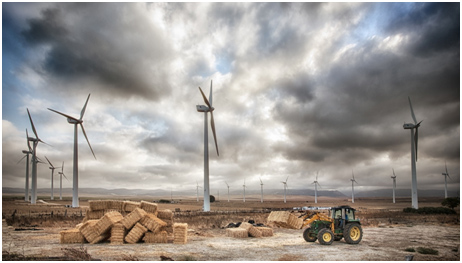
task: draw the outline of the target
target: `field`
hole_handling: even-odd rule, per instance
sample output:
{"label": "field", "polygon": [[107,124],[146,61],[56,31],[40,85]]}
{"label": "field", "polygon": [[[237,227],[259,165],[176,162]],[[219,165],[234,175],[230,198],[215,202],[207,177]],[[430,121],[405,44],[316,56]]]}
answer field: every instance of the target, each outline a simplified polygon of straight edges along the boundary
{"label": "field", "polygon": [[[161,255],[175,260],[226,261],[248,260],[253,261],[350,261],[355,260],[378,261],[405,260],[406,256],[412,255],[414,260],[440,260],[451,261],[460,260],[460,222],[459,209],[457,215],[426,215],[403,213],[402,209],[410,206],[410,198],[399,198],[395,205],[389,199],[367,198],[355,199],[355,204],[341,198],[320,198],[316,206],[325,207],[344,205],[349,205],[357,209],[357,216],[361,219],[364,235],[360,245],[347,245],[343,240],[328,246],[321,245],[317,242],[311,243],[305,242],[302,236],[303,230],[297,230],[274,227],[274,236],[262,238],[250,238],[241,239],[226,237],[225,228],[229,223],[247,221],[251,219],[258,223],[267,224],[266,220],[270,210],[285,209],[290,210],[294,207],[315,206],[313,197],[291,196],[287,203],[283,203],[280,197],[266,197],[263,204],[258,196],[248,196],[245,203],[237,196],[233,196],[230,201],[222,197],[220,201],[211,204],[212,212],[208,213],[199,212],[203,203],[196,201],[196,197],[179,197],[174,199],[175,203],[159,203],[159,208],[175,210],[174,221],[188,223],[188,243],[183,245],[173,244],[133,244],[113,245],[109,243],[89,244],[59,244],[59,232],[73,227],[82,221],[88,208],[88,199],[110,199],[106,197],[80,197],[80,208],[69,208],[64,206],[71,203],[68,196],[62,201],[41,197],[35,206],[25,202],[19,197],[4,195],[2,199],[2,215],[8,226],[3,225],[2,248],[4,261],[9,256],[31,259],[45,260],[71,258],[79,260],[86,255],[95,259],[106,260],[161,260]],[[442,199],[428,198],[419,200],[419,207],[440,207]],[[141,201],[139,200],[153,201],[153,197],[116,197],[124,200]],[[424,254],[419,249],[433,249],[433,254]],[[170,197],[159,198],[155,199],[170,199]]]}

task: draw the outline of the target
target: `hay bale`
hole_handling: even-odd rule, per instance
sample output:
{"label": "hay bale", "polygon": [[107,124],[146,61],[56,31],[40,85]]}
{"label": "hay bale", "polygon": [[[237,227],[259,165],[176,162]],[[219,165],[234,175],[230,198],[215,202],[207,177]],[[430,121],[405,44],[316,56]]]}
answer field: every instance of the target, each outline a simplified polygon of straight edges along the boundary
{"label": "hay bale", "polygon": [[96,225],[99,220],[88,220],[78,229],[85,238],[90,243],[98,238],[98,236],[96,233],[95,225]]}
{"label": "hay bale", "polygon": [[95,211],[107,209],[107,201],[105,200],[90,200],[89,203],[90,211]]}
{"label": "hay bale", "polygon": [[95,244],[103,241],[108,239],[110,237],[110,233],[107,232],[103,234],[98,236],[91,242],[90,242],[91,244]]}
{"label": "hay bale", "polygon": [[260,230],[259,230],[251,224],[246,222],[244,222],[238,227],[244,229],[248,231],[249,236],[254,237],[261,237],[262,235]]}
{"label": "hay bale", "polygon": [[140,202],[126,201],[124,201],[123,204],[122,210],[126,212],[131,212],[135,210],[136,208],[140,208],[141,205]]}
{"label": "hay bale", "polygon": [[183,244],[187,243],[187,227],[188,227],[187,223],[175,223],[173,226],[173,232],[174,238],[173,243],[176,244]]}
{"label": "hay bale", "polygon": [[167,209],[163,210],[158,210],[158,212],[157,217],[163,220],[163,221],[172,220],[173,220],[173,212],[171,210]]}
{"label": "hay bale", "polygon": [[63,244],[81,243],[85,243],[85,238],[77,227],[74,229],[60,231],[60,243]]}
{"label": "hay bale", "polygon": [[136,223],[135,225],[127,235],[126,235],[125,240],[128,244],[129,243],[133,244],[137,242],[141,239],[141,237],[149,230],[139,223]]}
{"label": "hay bale", "polygon": [[114,224],[120,221],[125,218],[117,211],[114,211],[107,213],[99,220],[95,226],[97,236],[102,234],[109,230],[112,226]]}
{"label": "hay bale", "polygon": [[126,216],[120,221],[122,223],[126,229],[130,229],[131,228],[141,219],[147,214],[145,211],[140,208],[136,208],[130,213]]}
{"label": "hay bale", "polygon": [[91,210],[86,212],[86,220],[90,220],[99,219],[103,217],[105,213],[105,210]]}
{"label": "hay bale", "polygon": [[248,231],[252,226],[252,224],[246,222],[242,222],[239,227],[240,228],[242,228]]}
{"label": "hay bale", "polygon": [[114,224],[111,229],[110,243],[113,244],[123,244],[126,232],[125,228],[122,223],[119,222]]}
{"label": "hay bale", "polygon": [[116,200],[111,200],[107,201],[107,209],[111,210],[115,210],[120,212],[124,211],[123,210],[124,201]]}
{"label": "hay bale", "polygon": [[263,238],[264,237],[268,237],[273,236],[273,229],[269,227],[256,227],[261,233]]}
{"label": "hay bale", "polygon": [[143,241],[146,243],[168,243],[168,235],[166,231],[162,231],[158,233],[148,232],[146,232],[144,236]]}
{"label": "hay bale", "polygon": [[166,223],[158,218],[154,215],[150,213],[148,213],[138,222],[140,223],[144,226],[151,231],[155,233],[160,232],[160,229],[163,227],[167,226],[167,223]]}
{"label": "hay bale", "polygon": [[288,211],[272,211],[268,217],[266,222],[273,222],[277,225],[286,228],[296,229],[300,229],[303,224],[303,219],[299,218],[292,214]]}
{"label": "hay bale", "polygon": [[227,228],[226,231],[226,236],[230,237],[239,238],[247,238],[248,236],[248,231],[246,229],[242,228]]}
{"label": "hay bale", "polygon": [[158,207],[156,203],[147,202],[145,201],[141,201],[141,206],[140,208],[149,213],[151,213],[157,216],[157,213]]}

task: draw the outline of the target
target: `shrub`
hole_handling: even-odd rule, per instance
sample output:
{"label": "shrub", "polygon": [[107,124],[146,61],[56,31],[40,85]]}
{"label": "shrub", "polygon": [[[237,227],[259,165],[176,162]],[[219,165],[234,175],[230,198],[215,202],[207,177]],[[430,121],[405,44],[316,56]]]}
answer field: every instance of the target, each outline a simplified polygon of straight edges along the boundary
{"label": "shrub", "polygon": [[407,248],[405,249],[404,250],[404,251],[411,252],[415,252],[415,249],[413,248]]}
{"label": "shrub", "polygon": [[403,212],[408,213],[429,214],[456,214],[455,210],[449,208],[443,207],[423,207],[418,209],[410,208],[405,208],[404,207]]}
{"label": "shrub", "polygon": [[438,251],[430,248],[419,247],[417,248],[417,252],[418,252],[422,254],[427,254],[438,255]]}
{"label": "shrub", "polygon": [[442,205],[454,210],[455,207],[459,206],[460,200],[460,198],[458,197],[450,197],[443,200]]}

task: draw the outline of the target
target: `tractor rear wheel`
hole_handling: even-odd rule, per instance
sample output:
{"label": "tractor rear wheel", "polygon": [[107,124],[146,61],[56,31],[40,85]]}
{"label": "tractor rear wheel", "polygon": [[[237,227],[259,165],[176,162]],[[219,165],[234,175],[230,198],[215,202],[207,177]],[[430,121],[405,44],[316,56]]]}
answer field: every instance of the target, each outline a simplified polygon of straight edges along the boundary
{"label": "tractor rear wheel", "polygon": [[320,244],[325,245],[329,245],[333,243],[334,239],[334,235],[332,231],[328,228],[324,228],[320,230],[318,234],[318,240]]}
{"label": "tractor rear wheel", "polygon": [[347,244],[357,244],[361,241],[363,234],[363,232],[361,226],[357,223],[351,223],[346,226],[343,235],[344,233],[344,238]]}
{"label": "tractor rear wheel", "polygon": [[311,228],[309,227],[305,229],[303,233],[303,238],[304,238],[306,242],[314,242],[318,239],[317,238],[316,236],[312,236],[310,235],[311,233]]}

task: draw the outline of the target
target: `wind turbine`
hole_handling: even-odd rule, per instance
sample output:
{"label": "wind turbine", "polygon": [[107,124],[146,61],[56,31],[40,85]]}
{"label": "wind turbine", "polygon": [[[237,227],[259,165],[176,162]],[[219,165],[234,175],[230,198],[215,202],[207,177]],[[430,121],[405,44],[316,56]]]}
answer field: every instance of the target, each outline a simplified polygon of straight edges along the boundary
{"label": "wind turbine", "polygon": [[352,184],[352,203],[354,203],[354,183],[357,183],[358,184],[355,179],[354,176],[353,170],[352,172],[352,179],[350,179]]}
{"label": "wind turbine", "polygon": [[315,186],[315,203],[317,203],[317,188],[318,184],[320,188],[321,187],[317,180],[318,180],[318,171],[316,175],[316,179],[312,184],[316,185]]}
{"label": "wind turbine", "polygon": [[209,100],[206,97],[200,87],[199,88],[205,103],[207,104],[207,106],[203,105],[196,105],[197,112],[204,112],[204,205],[203,210],[209,213],[210,209],[210,197],[209,176],[209,167],[208,144],[208,112],[210,112],[211,118],[211,126],[214,138],[217,154],[219,157],[219,154],[216,136],[214,120],[213,115],[214,108],[212,106],[212,80],[211,82]]}
{"label": "wind turbine", "polygon": [[18,163],[22,161],[25,157],[26,159],[26,168],[25,187],[25,201],[28,202],[29,202],[29,162],[30,162],[29,158],[29,154],[33,154],[33,152],[29,142],[27,128],[26,131],[26,137],[28,148],[28,150],[22,150],[22,153],[26,154],[18,161]]}
{"label": "wind turbine", "polygon": [[198,194],[199,187],[200,188],[201,188],[198,184],[197,180],[196,182],[197,186],[196,188],[196,192],[197,202],[199,201]]}
{"label": "wind turbine", "polygon": [[[413,120],[414,120],[414,124],[410,123],[405,123],[403,126],[404,129],[410,129],[411,131],[411,156],[412,178],[412,207],[416,209],[418,209],[418,197],[417,188],[416,169],[418,138],[418,128],[419,128],[422,121],[418,122],[418,124],[414,114],[411,102],[410,97],[408,97],[411,113]],[[415,132],[414,134],[414,130],[415,128]]]}
{"label": "wind turbine", "polygon": [[74,138],[73,173],[73,194],[72,207],[79,207],[78,190],[78,124],[80,126],[89,146],[92,153],[96,160],[96,157],[90,144],[84,128],[82,122],[83,124],[83,118],[89,98],[90,98],[90,94],[89,94],[85,103],[81,111],[80,118],[78,119],[71,116],[52,109],[48,108],[49,110],[59,114],[67,118],[67,122],[74,125]]}
{"label": "wind turbine", "polygon": [[245,202],[245,192],[246,184],[245,186],[245,181],[244,179],[243,190],[243,202]]}
{"label": "wind turbine", "polygon": [[441,174],[445,176],[445,198],[449,197],[448,196],[447,193],[447,180],[448,176],[450,178],[447,168],[446,161],[445,164],[446,173],[443,173]]}
{"label": "wind turbine", "polygon": [[396,176],[393,168],[393,176],[390,177],[393,179],[393,203],[395,203],[395,197],[396,181]]}
{"label": "wind turbine", "polygon": [[289,176],[287,177],[285,182],[283,181],[280,182],[283,183],[284,187],[284,203],[286,203],[286,189],[288,188],[287,181]]}
{"label": "wind turbine", "polygon": [[261,178],[260,179],[261,185],[260,183],[261,187],[261,203],[263,203],[263,184]]}
{"label": "wind turbine", "polygon": [[64,165],[64,161],[62,165],[61,169],[62,168],[61,172],[58,172],[58,173],[60,176],[60,200],[62,200],[62,177],[63,175],[66,179],[67,180],[68,180],[63,171]]}
{"label": "wind turbine", "polygon": [[[39,142],[41,142],[47,144],[44,142],[38,137],[37,132],[33,123],[29,110],[27,109],[28,114],[32,128],[33,132],[34,132],[35,138],[31,137],[28,137],[28,141],[32,141],[33,143],[32,158],[32,172],[31,193],[31,204],[36,204],[37,196],[37,164],[39,161],[36,155],[37,151],[37,146]],[[27,134],[27,129],[26,132]]]}
{"label": "wind turbine", "polygon": [[49,169],[52,171],[51,174],[51,200],[54,200],[54,170],[57,168],[61,168],[59,167],[54,167],[47,157],[45,156],[46,159],[50,165]]}
{"label": "wind turbine", "polygon": [[224,182],[226,183],[228,190],[228,203],[229,201],[229,188],[230,188],[226,181]]}

